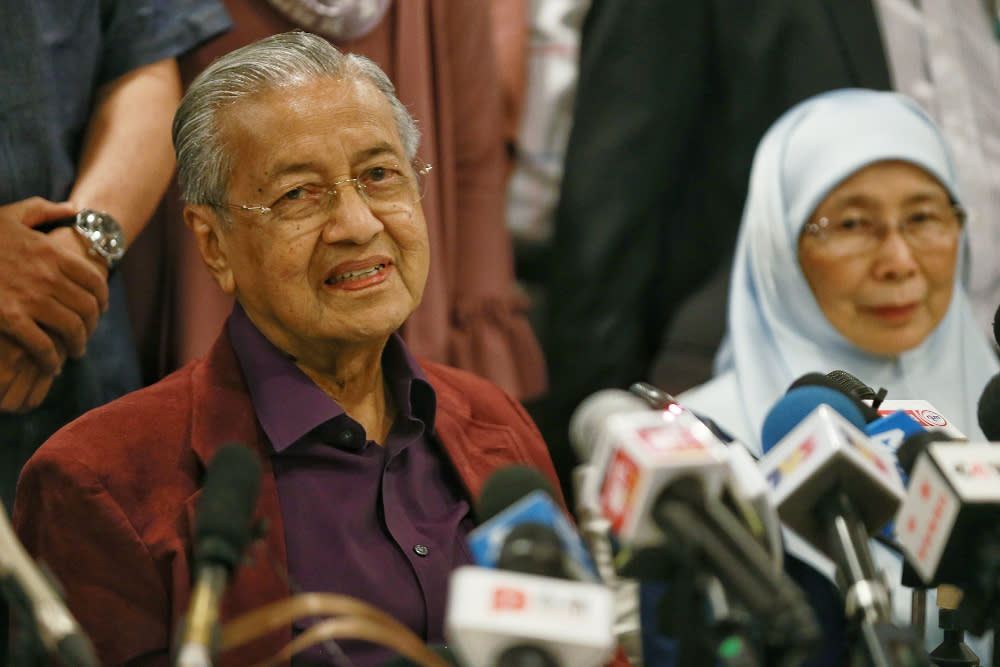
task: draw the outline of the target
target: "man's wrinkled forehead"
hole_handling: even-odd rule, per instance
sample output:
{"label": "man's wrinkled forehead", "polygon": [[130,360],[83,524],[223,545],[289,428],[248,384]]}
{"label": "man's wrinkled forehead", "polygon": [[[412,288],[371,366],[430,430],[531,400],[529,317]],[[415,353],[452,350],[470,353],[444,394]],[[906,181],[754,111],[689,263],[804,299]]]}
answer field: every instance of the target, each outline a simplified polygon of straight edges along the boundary
{"label": "man's wrinkled forehead", "polygon": [[[301,165],[321,157],[325,160],[330,154],[304,156],[298,153],[296,139],[329,141],[331,145],[345,145],[349,165],[357,165],[376,157],[389,156],[401,162],[407,162],[406,154],[390,103],[376,87],[367,81],[324,78],[318,78],[296,85],[271,88],[244,98],[219,112],[217,116],[218,134],[223,150],[231,155],[244,151],[249,147],[269,157],[268,174],[300,170]],[[251,166],[237,159],[231,167],[235,171]]]}

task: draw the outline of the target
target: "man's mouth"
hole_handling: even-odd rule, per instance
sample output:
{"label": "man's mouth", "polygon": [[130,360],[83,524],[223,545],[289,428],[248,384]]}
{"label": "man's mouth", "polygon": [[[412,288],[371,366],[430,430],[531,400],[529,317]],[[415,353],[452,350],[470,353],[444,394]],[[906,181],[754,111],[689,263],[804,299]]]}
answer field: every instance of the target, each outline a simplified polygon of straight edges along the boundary
{"label": "man's mouth", "polygon": [[367,269],[348,272],[333,276],[327,279],[326,283],[330,285],[361,280],[371,277],[377,274],[385,268],[386,264],[377,264]]}

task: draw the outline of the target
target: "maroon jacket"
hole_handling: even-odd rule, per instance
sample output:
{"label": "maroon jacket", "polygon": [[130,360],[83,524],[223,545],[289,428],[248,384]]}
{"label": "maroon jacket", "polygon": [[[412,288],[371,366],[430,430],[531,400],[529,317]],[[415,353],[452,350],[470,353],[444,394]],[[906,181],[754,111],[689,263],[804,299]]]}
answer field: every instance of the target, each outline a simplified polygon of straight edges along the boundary
{"label": "maroon jacket", "polygon": [[[255,417],[249,394],[227,334],[221,335],[205,358],[193,361],[161,381],[90,412],[55,434],[30,460],[21,475],[13,514],[15,527],[27,550],[51,569],[66,591],[69,607],[94,642],[103,663],[167,664],[173,633],[188,605],[191,587],[193,513],[203,469],[219,447],[229,442],[243,442],[259,453],[265,470],[255,516],[267,520],[267,536],[250,547],[249,562],[237,569],[223,600],[223,621],[291,594],[281,574],[288,569],[275,481],[269,463],[269,445]],[[437,395],[436,439],[462,480],[470,500],[478,498],[483,483],[493,470],[520,462],[539,468],[559,487],[544,441],[520,404],[493,385],[469,373],[432,363],[420,362]],[[220,665],[246,665],[270,657],[291,640],[291,628],[287,628],[220,656]]]}

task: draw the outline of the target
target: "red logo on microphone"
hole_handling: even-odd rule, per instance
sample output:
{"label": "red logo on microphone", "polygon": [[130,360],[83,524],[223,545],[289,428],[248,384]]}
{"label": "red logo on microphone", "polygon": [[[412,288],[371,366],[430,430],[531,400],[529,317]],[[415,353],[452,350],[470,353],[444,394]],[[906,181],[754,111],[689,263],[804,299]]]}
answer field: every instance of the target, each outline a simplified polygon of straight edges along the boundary
{"label": "red logo on microphone", "polygon": [[527,597],[523,590],[507,587],[500,587],[494,590],[492,602],[493,611],[522,611],[526,608]]}
{"label": "red logo on microphone", "polygon": [[904,411],[924,426],[937,427],[944,427],[948,425],[948,421],[944,416],[937,412],[929,409],[913,409]]}
{"label": "red logo on microphone", "polygon": [[610,463],[601,494],[601,504],[603,513],[611,522],[611,529],[617,533],[621,532],[632,508],[639,484],[640,472],[639,466],[626,451],[620,449],[615,452],[613,459]]}

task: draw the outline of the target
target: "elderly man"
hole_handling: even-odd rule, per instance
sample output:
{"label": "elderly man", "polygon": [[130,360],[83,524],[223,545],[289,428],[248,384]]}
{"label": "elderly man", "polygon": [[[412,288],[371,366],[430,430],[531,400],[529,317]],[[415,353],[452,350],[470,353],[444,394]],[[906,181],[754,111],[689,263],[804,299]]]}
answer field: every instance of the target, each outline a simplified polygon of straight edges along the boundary
{"label": "elderly man", "polygon": [[[230,583],[223,603],[223,621],[299,590],[336,592],[364,599],[392,615],[430,643],[440,642],[449,572],[471,559],[464,540],[474,521],[469,507],[490,471],[511,463],[530,463],[556,480],[544,443],[519,403],[494,386],[463,371],[415,360],[395,332],[420,302],[428,268],[429,249],[418,181],[428,169],[415,158],[419,132],[382,71],[366,58],[342,54],[321,38],[297,31],[271,37],[221,57],[192,83],[174,120],[174,140],[188,224],[215,279],[238,302],[210,353],[160,382],[86,415],[51,438],[30,461],[21,478],[14,512],[16,528],[29,551],[49,565],[66,590],[69,606],[93,639],[104,663],[164,664],[190,597],[192,515],[205,465],[224,442],[241,441],[258,453],[265,467],[256,515],[266,520],[268,531]],[[227,664],[248,664],[270,657],[306,626],[298,624],[220,657]],[[342,648],[357,666],[380,664],[389,654],[371,643],[344,641]],[[333,663],[328,654],[313,648],[308,664]]]}

